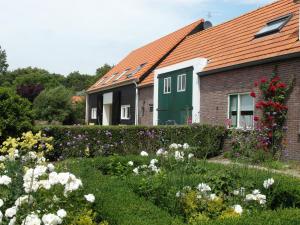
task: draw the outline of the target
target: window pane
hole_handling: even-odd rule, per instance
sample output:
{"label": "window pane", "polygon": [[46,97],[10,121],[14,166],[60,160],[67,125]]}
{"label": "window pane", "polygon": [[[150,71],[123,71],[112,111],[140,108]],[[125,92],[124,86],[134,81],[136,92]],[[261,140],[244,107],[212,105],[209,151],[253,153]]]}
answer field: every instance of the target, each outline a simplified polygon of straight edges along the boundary
{"label": "window pane", "polygon": [[246,95],[241,95],[240,98],[240,103],[241,111],[253,111],[253,98],[248,94],[244,94]]}
{"label": "window pane", "polygon": [[253,126],[253,108],[254,110],[253,102],[253,98],[248,94],[244,94],[246,95],[240,95],[240,122],[239,126],[245,128],[252,128]]}
{"label": "window pane", "polygon": [[232,95],[230,96],[229,111],[230,109],[229,116],[230,120],[231,118],[231,123],[233,127],[236,127],[237,125],[237,112],[238,100],[238,96],[236,95]]}
{"label": "window pane", "polygon": [[186,88],[186,75],[183,76],[182,86],[182,90],[185,90]]}

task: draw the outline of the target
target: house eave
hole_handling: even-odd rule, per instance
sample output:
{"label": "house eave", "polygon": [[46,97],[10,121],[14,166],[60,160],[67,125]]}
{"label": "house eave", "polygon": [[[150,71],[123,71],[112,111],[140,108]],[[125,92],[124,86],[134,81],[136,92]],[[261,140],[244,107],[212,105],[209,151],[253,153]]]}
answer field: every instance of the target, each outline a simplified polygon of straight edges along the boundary
{"label": "house eave", "polygon": [[230,71],[232,70],[239,69],[247,67],[260,65],[274,62],[278,62],[284,60],[295,58],[299,58],[300,56],[300,52],[295,52],[297,53],[292,53],[284,55],[268,58],[260,60],[254,61],[249,62],[235,65],[230,66],[216,69],[208,71],[205,71],[197,73],[199,76],[203,76],[212,75],[217,73]]}
{"label": "house eave", "polygon": [[101,88],[99,88],[91,90],[86,91],[87,94],[91,94],[96,93],[102,91],[110,90],[117,87],[125,86],[127,85],[134,84],[139,81],[137,80],[139,79],[132,79],[130,80],[125,82],[121,82],[116,84],[111,85]]}

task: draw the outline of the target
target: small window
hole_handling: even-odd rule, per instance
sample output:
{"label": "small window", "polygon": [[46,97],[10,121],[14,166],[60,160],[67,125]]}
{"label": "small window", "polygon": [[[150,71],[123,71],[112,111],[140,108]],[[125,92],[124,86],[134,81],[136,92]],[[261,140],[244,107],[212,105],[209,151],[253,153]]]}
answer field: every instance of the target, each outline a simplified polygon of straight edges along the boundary
{"label": "small window", "polygon": [[184,92],[186,89],[186,74],[181,74],[183,75],[178,75],[177,80],[177,92]]}
{"label": "small window", "polygon": [[168,78],[164,78],[164,94],[168,94],[171,93],[171,77],[166,77]]}
{"label": "small window", "polygon": [[290,14],[276,19],[267,23],[258,33],[256,33],[255,37],[260,37],[271,34],[279,32],[289,21],[292,17],[292,14]]}
{"label": "small window", "polygon": [[149,104],[149,112],[153,112],[153,104]]}
{"label": "small window", "polygon": [[253,99],[248,93],[246,94],[238,94],[230,95],[229,98],[229,118],[231,121],[231,126],[234,127],[249,129],[252,129],[254,124],[253,125],[254,104]]}
{"label": "small window", "polygon": [[107,83],[115,77],[118,73],[115,73],[109,77],[105,82],[105,85]]}
{"label": "small window", "polygon": [[97,108],[92,108],[91,111],[91,119],[97,119]]}
{"label": "small window", "polygon": [[130,118],[130,105],[122,105],[121,108],[121,119],[124,120],[129,120]]}
{"label": "small window", "polygon": [[118,80],[130,70],[130,68],[128,68],[122,72],[115,80],[115,81]]}
{"label": "small window", "polygon": [[142,63],[144,64],[139,65],[136,69],[129,74],[127,75],[127,79],[128,78],[132,77],[142,69],[146,64],[147,63]]}

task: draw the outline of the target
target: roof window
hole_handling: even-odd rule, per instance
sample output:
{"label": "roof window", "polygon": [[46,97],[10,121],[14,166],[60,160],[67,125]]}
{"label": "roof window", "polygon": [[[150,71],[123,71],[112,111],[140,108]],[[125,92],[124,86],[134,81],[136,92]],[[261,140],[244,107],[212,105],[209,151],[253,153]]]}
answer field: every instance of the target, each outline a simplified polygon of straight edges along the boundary
{"label": "roof window", "polygon": [[136,69],[127,75],[127,78],[130,78],[140,71],[147,63],[142,63],[144,64],[139,65]]}
{"label": "roof window", "polygon": [[113,74],[105,81],[105,85],[107,83],[115,77],[118,73],[117,72]]}
{"label": "roof window", "polygon": [[257,33],[255,35],[256,38],[268,35],[279,32],[289,21],[292,17],[293,16],[292,14],[288,14],[288,15],[283,16],[269,22]]}
{"label": "roof window", "polygon": [[115,81],[118,80],[130,70],[130,68],[128,68],[122,72],[118,77],[116,77]]}

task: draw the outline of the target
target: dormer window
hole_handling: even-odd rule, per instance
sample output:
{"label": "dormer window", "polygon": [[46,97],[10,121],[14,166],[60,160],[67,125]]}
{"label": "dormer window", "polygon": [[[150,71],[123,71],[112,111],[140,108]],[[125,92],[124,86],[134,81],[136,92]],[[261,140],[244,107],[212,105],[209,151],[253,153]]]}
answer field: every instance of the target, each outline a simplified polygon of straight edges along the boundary
{"label": "dormer window", "polygon": [[288,14],[288,15],[280,17],[267,23],[259,32],[255,34],[256,39],[257,38],[268,35],[276,33],[280,31],[289,21],[292,17],[293,16],[292,14]]}

